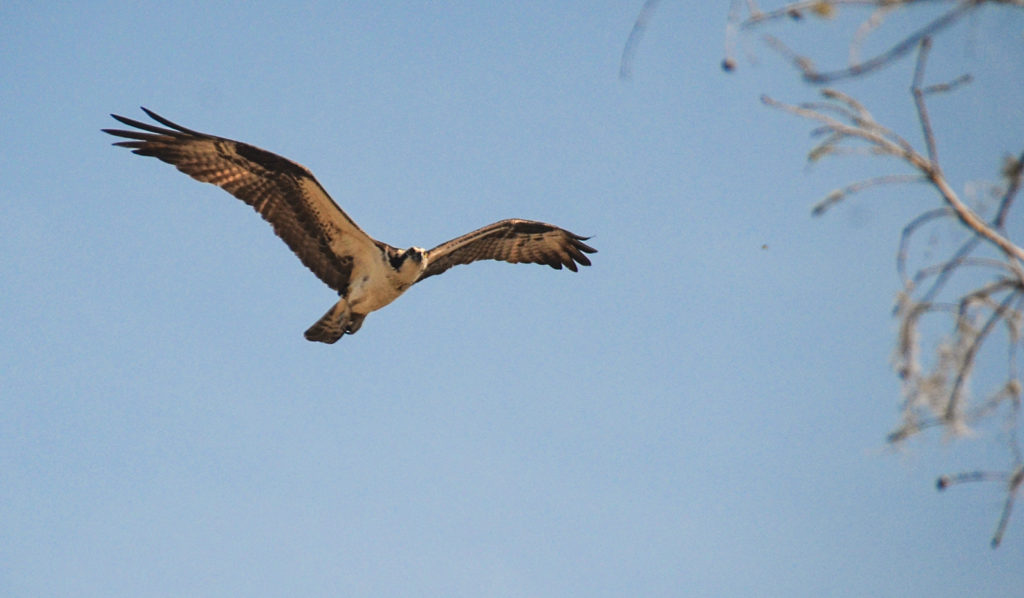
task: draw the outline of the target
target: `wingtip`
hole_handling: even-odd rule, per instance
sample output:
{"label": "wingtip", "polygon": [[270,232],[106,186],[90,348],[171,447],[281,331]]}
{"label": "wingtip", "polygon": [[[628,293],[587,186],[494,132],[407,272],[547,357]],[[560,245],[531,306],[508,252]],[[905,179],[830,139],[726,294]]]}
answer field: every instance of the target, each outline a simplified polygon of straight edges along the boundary
{"label": "wingtip", "polygon": [[584,242],[596,237],[592,235],[584,236],[568,231],[564,231],[571,237],[573,245],[588,253],[595,253],[598,251]]}
{"label": "wingtip", "polygon": [[161,124],[177,131],[188,133],[195,134],[196,132],[177,124],[149,109],[140,105],[140,109],[152,119]]}
{"label": "wingtip", "polygon": [[598,250],[587,244],[583,242],[590,239],[592,237],[578,237],[573,245],[582,252],[586,253],[593,254],[598,252]]}

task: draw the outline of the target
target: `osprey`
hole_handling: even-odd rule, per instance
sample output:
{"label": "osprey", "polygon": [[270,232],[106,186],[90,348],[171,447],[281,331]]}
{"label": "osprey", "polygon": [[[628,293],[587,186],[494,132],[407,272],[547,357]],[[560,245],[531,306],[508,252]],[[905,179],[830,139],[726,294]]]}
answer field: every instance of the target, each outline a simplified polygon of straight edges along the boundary
{"label": "osprey", "polygon": [[217,185],[254,208],[309,269],[340,296],[338,302],[304,333],[307,340],[331,343],[358,331],[367,315],[391,303],[414,284],[457,265],[488,259],[517,263],[536,263],[577,271],[577,264],[588,266],[592,263],[585,254],[597,251],[583,242],[589,239],[550,224],[520,219],[504,219],[427,250],[417,247],[402,250],[372,238],[341,210],[307,168],[278,155],[244,143],[191,130],[170,121],[145,108],[141,110],[168,129],[112,114],[113,119],[138,130],[102,129],[106,133],[131,140],[113,143],[140,155],[156,157],[197,180]]}

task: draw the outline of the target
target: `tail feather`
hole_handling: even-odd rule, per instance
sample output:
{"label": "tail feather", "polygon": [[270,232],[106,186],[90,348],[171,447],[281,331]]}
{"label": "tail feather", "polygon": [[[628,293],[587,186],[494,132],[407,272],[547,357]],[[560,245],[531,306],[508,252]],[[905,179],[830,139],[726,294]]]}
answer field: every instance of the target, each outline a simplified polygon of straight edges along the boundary
{"label": "tail feather", "polygon": [[346,300],[340,300],[333,306],[315,323],[304,333],[305,338],[310,341],[316,341],[331,344],[336,342],[344,335],[347,323],[348,306]]}
{"label": "tail feather", "polygon": [[366,314],[355,314],[350,311],[347,301],[342,299],[333,306],[315,323],[303,334],[307,340],[331,344],[336,342],[345,334],[354,334],[361,326]]}

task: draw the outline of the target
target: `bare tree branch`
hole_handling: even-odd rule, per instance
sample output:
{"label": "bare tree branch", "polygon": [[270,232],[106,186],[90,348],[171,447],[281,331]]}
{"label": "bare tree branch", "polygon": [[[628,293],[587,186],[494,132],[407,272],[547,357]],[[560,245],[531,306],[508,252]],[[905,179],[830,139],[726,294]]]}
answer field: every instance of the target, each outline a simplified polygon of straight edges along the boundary
{"label": "bare tree branch", "polygon": [[[822,89],[820,101],[790,105],[762,95],[764,104],[815,123],[811,134],[817,141],[808,154],[808,162],[850,154],[892,157],[912,169],[911,173],[874,176],[839,187],[813,206],[813,215],[821,215],[851,195],[867,189],[898,184],[926,182],[942,204],[919,215],[903,227],[895,262],[903,285],[893,313],[900,322],[893,365],[903,384],[902,424],[887,437],[890,443],[899,443],[927,429],[940,428],[955,435],[1003,415],[1012,467],[1002,472],[977,471],[939,477],[940,490],[959,483],[994,481],[1005,484],[1005,501],[991,544],[997,548],[1005,534],[1017,495],[1024,482],[1024,462],[1020,439],[1022,393],[1017,361],[1022,345],[1024,314],[1024,250],[1010,238],[1006,225],[1024,179],[1024,152],[1005,158],[1001,174],[1004,180],[995,215],[986,221],[960,197],[944,173],[928,102],[934,94],[952,92],[971,81],[970,75],[961,75],[946,82],[930,84],[926,81],[932,38],[984,4],[1024,8],[1024,0],[808,0],[784,3],[773,11],[762,11],[753,0],[732,0],[726,27],[726,57],[722,64],[734,66],[735,35],[783,19],[801,20],[806,15],[831,19],[842,6],[871,10],[851,36],[848,66],[820,71],[809,56],[795,51],[777,37],[765,34],[764,41],[791,64],[808,83],[819,84],[864,77],[917,51],[910,92],[923,142],[921,151],[895,131],[877,122],[862,103],[838,89]],[[864,43],[896,13],[924,3],[950,5],[941,14],[929,20],[885,50],[862,60]],[[920,231],[938,224],[964,231],[967,236],[943,257],[910,267]],[[984,346],[1006,346],[1006,376],[982,400],[971,397],[972,378]],[[943,321],[953,325],[941,342],[927,341],[934,352],[929,363],[922,362],[921,333],[933,336]]]}
{"label": "bare tree branch", "polygon": [[[893,63],[912,51],[923,39],[934,36],[958,21],[967,14],[986,4],[999,4],[1024,6],[1024,0],[808,0],[788,3],[772,11],[762,12],[751,2],[746,2],[747,18],[740,17],[740,2],[734,0],[730,12],[730,24],[727,28],[727,55],[723,62],[734,65],[735,61],[730,52],[734,44],[728,39],[738,31],[752,29],[773,21],[785,18],[800,20],[806,13],[829,19],[842,7],[875,7],[875,11],[863,22],[854,35],[850,50],[850,63],[848,67],[822,72],[818,71],[806,57],[787,48],[773,37],[766,40],[799,70],[805,80],[813,84],[825,84],[866,74]],[[901,8],[926,2],[932,4],[944,2],[954,5],[951,9],[927,23],[889,48],[864,61],[860,57],[860,48],[870,34],[882,26],[887,17]]]}
{"label": "bare tree branch", "polygon": [[928,152],[929,160],[936,171],[940,169],[938,160],[937,149],[933,131],[927,111],[922,85],[926,63],[932,45],[931,38],[925,37],[921,41],[911,89]]}
{"label": "bare tree branch", "polygon": [[840,189],[834,190],[812,208],[813,216],[819,216],[848,196],[872,187],[913,182],[925,182],[925,179],[918,175],[907,174],[879,176],[855,182]]}
{"label": "bare tree branch", "polygon": [[[903,285],[893,312],[899,323],[893,366],[901,380],[903,396],[901,425],[887,437],[890,443],[899,443],[929,428],[941,428],[955,435],[1004,413],[1008,448],[1014,465],[1002,472],[977,471],[939,477],[939,489],[966,482],[998,481],[1005,484],[1006,499],[991,544],[997,548],[1005,534],[1019,490],[1024,483],[1024,459],[1019,436],[1022,386],[1017,372],[1024,319],[1024,249],[1010,238],[1007,223],[1024,178],[1024,152],[1006,158],[1001,172],[1004,182],[994,217],[987,222],[961,198],[943,172],[934,126],[927,106],[931,95],[952,92],[971,81],[971,75],[962,75],[942,83],[928,84],[925,77],[933,38],[984,5],[1024,8],[1024,0],[804,0],[785,2],[773,10],[762,11],[755,0],[732,0],[727,16],[723,70],[734,71],[736,39],[741,34],[784,19],[800,21],[806,16],[832,19],[844,7],[870,11],[852,34],[847,66],[819,71],[810,56],[796,51],[774,35],[763,35],[763,40],[794,67],[807,82],[818,85],[864,77],[917,52],[910,92],[923,142],[922,151],[897,132],[877,122],[863,103],[839,89],[822,89],[820,101],[790,105],[763,94],[764,104],[814,123],[812,135],[816,140],[807,157],[809,163],[836,156],[863,155],[894,158],[912,171],[870,177],[836,188],[813,206],[812,214],[820,216],[842,201],[861,191],[909,183],[925,183],[937,195],[940,205],[915,217],[902,230],[895,264]],[[886,49],[862,59],[862,47],[892,16],[922,5],[946,7]],[[971,398],[971,377],[984,346],[1006,342],[1006,375],[983,400]],[[912,254],[921,230],[940,223],[967,234],[952,251],[939,259],[928,258],[911,268]],[[620,78],[630,78],[635,50],[658,3],[645,0],[621,55]],[[942,322],[953,324],[943,340],[928,344],[933,353],[929,363],[922,363],[921,350],[922,329],[930,338]]]}

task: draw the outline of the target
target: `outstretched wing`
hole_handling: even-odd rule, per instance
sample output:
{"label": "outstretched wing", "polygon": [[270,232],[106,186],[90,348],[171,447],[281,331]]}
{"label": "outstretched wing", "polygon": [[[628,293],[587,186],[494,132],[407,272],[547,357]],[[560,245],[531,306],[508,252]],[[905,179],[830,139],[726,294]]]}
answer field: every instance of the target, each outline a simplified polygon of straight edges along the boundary
{"label": "outstretched wing", "polygon": [[141,110],[168,129],[111,114],[117,120],[138,130],[103,129],[107,133],[132,140],[113,144],[133,149],[136,154],[155,157],[174,166],[199,181],[217,185],[251,206],[272,225],[275,232],[311,271],[330,287],[342,293],[346,290],[352,267],[352,256],[335,251],[339,247],[371,247],[377,243],[356,225],[329,196],[308,169],[283,157],[244,143],[191,130],[176,124],[147,109]]}
{"label": "outstretched wing", "polygon": [[584,243],[589,237],[583,237],[553,225],[535,221],[510,219],[494,223],[435,247],[427,253],[428,265],[417,281],[443,272],[456,265],[465,264],[480,260],[490,259],[516,263],[530,263],[545,264],[557,269],[565,267],[574,272],[578,270],[577,264],[588,266],[592,263],[584,253],[597,253],[595,249]]}

